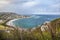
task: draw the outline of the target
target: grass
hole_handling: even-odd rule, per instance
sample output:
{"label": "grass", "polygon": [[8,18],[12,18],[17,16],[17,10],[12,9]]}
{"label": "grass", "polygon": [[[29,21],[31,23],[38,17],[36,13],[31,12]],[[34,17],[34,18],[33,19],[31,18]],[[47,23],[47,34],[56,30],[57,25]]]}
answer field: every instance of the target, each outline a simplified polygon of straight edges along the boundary
{"label": "grass", "polygon": [[5,26],[1,25],[0,26],[0,30],[5,30]]}
{"label": "grass", "polygon": [[[7,39],[12,40],[22,40],[20,39],[25,40],[51,40],[55,39],[56,40],[60,40],[60,24],[59,24],[56,26],[56,22],[60,20],[60,19],[55,19],[57,20],[54,20],[51,22],[51,26],[53,30],[53,31],[51,34],[51,32],[47,30],[48,31],[44,31],[42,32],[40,28],[40,27],[35,29],[35,30],[27,32],[26,30],[26,32],[24,31],[21,32],[20,30],[16,28],[17,29],[13,28],[15,30],[7,30],[11,28],[10,27],[3,25],[0,24],[0,30],[6,30],[10,31],[10,33],[4,32],[1,33],[0,31],[0,38],[6,40],[6,39],[9,40]],[[55,36],[53,33],[56,29],[56,31],[55,35],[56,34]],[[55,29],[54,30],[55,27],[57,28]],[[53,37],[52,38],[52,36],[53,36]],[[55,38],[54,39],[54,37],[55,37]]]}

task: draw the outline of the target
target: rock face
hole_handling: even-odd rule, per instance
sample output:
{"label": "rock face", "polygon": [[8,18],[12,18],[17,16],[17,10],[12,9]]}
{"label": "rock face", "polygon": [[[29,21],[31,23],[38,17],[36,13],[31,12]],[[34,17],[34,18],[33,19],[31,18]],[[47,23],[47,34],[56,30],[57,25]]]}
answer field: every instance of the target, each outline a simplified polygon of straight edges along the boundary
{"label": "rock face", "polygon": [[41,31],[49,30],[48,29],[48,24],[51,22],[48,21],[44,22],[44,23],[41,27]]}
{"label": "rock face", "polygon": [[46,25],[42,25],[41,27],[41,31],[44,31],[48,29],[48,26]]}
{"label": "rock face", "polygon": [[0,24],[1,23],[4,21],[0,20]]}

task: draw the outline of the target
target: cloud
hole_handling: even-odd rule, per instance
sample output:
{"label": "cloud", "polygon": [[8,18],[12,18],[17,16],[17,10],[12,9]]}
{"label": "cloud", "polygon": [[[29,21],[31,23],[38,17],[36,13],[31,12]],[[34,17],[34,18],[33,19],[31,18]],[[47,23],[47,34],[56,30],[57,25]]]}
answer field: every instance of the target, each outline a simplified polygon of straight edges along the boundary
{"label": "cloud", "polygon": [[9,4],[10,4],[10,1],[6,0],[0,0],[0,8],[4,7]]}
{"label": "cloud", "polygon": [[36,6],[36,5],[40,3],[37,2],[35,1],[29,1],[27,2],[26,2],[21,5],[23,9],[24,8],[28,8]]}
{"label": "cloud", "polygon": [[56,4],[51,5],[51,7],[56,8],[60,8],[60,3]]}
{"label": "cloud", "polygon": [[47,15],[60,15],[60,12],[36,12],[32,14],[36,14]]}
{"label": "cloud", "polygon": [[[0,0],[0,11],[4,11],[13,12],[26,14],[35,14],[33,13],[37,14],[38,13],[39,14],[44,14],[45,11],[45,14],[48,14],[49,11],[49,13],[52,12],[54,14],[53,12],[57,12],[55,14],[58,12],[60,12],[60,1],[59,3],[60,0]],[[40,13],[40,12],[41,12],[42,13]]]}

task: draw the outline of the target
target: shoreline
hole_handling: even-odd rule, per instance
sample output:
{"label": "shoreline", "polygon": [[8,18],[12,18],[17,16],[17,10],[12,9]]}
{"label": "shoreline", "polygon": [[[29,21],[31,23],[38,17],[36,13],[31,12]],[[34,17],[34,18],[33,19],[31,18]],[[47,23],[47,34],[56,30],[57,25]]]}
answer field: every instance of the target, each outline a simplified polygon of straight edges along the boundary
{"label": "shoreline", "polygon": [[14,21],[25,18],[32,18],[30,17],[22,17],[24,18],[19,18],[13,19],[7,22],[6,25],[14,27],[16,27],[13,22]]}
{"label": "shoreline", "polygon": [[[12,27],[16,28],[14,27],[16,27],[13,22],[14,21],[21,19],[24,19],[22,18],[15,18],[17,19],[13,19],[7,22],[6,25]],[[27,31],[27,29],[19,27],[17,27],[18,29],[22,31],[22,30]],[[30,17],[23,17],[26,18],[32,18]]]}
{"label": "shoreline", "polygon": [[[13,27],[16,27],[13,22],[14,21],[21,19],[24,19],[22,18],[15,18],[17,19],[13,19],[7,22],[6,25]],[[33,27],[31,30],[31,31],[39,27],[41,25],[38,25],[38,27]],[[18,28],[21,30],[26,30],[28,29],[17,27]],[[26,17],[27,18],[32,18],[30,17]],[[25,17],[24,17],[24,18],[25,18]]]}
{"label": "shoreline", "polygon": [[17,19],[13,19],[9,21],[6,23],[6,25],[15,27],[15,24],[14,26],[13,21],[19,20]]}

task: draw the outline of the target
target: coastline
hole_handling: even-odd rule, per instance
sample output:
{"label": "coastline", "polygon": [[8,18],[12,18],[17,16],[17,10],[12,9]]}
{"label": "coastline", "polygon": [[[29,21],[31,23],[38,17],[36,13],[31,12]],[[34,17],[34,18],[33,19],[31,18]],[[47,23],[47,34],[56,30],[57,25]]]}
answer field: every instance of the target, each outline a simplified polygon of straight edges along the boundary
{"label": "coastline", "polygon": [[9,21],[5,24],[9,26],[15,27],[15,24],[14,26],[13,21],[19,20],[17,19],[13,19]]}
{"label": "coastline", "polygon": [[[17,19],[13,19],[7,22],[6,25],[12,27],[16,28],[14,27],[16,27],[14,23],[12,22],[20,19],[24,19],[22,18],[15,18]],[[27,31],[27,29],[19,27],[17,27],[20,31],[25,30],[23,31]],[[30,17],[23,17],[26,18],[32,18]]]}
{"label": "coastline", "polygon": [[25,18],[31,18],[29,17],[22,17],[24,18],[19,18],[13,19],[7,22],[6,25],[14,27],[16,27],[13,22],[14,21]]}
{"label": "coastline", "polygon": [[[13,19],[7,22],[6,25],[13,27],[16,27],[13,22],[20,19],[24,19],[22,18],[15,18],[17,19]],[[42,25],[38,25],[38,27],[35,27],[30,30],[32,31],[37,28],[41,26]],[[21,30],[26,30],[28,29],[17,27],[18,28]],[[44,25],[46,23],[50,23],[47,21],[45,23],[44,21]],[[32,18],[30,17],[26,17],[27,18]],[[24,18],[25,18],[25,17],[24,17]]]}

